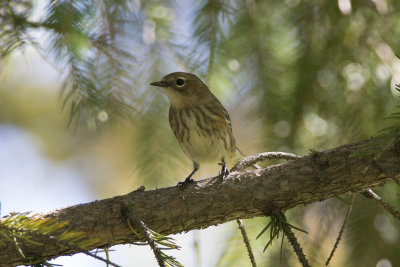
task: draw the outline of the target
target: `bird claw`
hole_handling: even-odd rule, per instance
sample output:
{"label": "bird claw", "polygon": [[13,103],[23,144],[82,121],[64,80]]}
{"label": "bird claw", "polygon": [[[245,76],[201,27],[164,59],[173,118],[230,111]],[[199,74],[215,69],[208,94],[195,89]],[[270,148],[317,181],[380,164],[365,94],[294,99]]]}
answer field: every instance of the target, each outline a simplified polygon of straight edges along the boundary
{"label": "bird claw", "polygon": [[183,182],[178,182],[177,186],[185,186],[183,185],[194,183],[194,181],[191,177],[187,177]]}
{"label": "bird claw", "polygon": [[229,171],[224,163],[222,166],[222,168],[219,173],[219,176],[223,179],[224,179],[229,175]]}

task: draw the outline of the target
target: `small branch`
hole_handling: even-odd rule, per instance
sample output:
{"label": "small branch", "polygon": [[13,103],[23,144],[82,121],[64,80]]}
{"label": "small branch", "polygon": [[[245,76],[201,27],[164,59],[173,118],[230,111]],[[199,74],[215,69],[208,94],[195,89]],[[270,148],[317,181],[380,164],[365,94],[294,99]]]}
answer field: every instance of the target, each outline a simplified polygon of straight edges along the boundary
{"label": "small branch", "polygon": [[303,267],[308,267],[310,266],[308,261],[305,256],[301,247],[297,240],[297,239],[292,231],[290,226],[284,214],[279,209],[279,211],[275,213],[281,223],[283,232],[288,239],[292,246],[299,260]]}
{"label": "small branch", "polygon": [[400,212],[393,207],[393,206],[386,202],[381,199],[383,198],[380,197],[370,189],[364,190],[366,191],[361,192],[362,195],[370,199],[371,199],[377,204],[382,207],[388,212],[393,215],[394,218],[398,220],[400,220]]}
{"label": "small branch", "polygon": [[342,225],[335,243],[333,248],[325,264],[327,266],[330,262],[335,252],[342,237],[346,224],[352,209],[354,202],[355,197],[355,193],[353,193],[353,194],[350,205],[349,206],[346,213],[345,218]]}
{"label": "small branch", "polygon": [[248,253],[249,257],[253,267],[255,267],[257,266],[255,260],[253,252],[245,229],[243,223],[241,219],[237,219],[237,221],[239,228],[240,229],[246,246]]}
{"label": "small branch", "polygon": [[[81,253],[83,253],[98,260],[102,261],[107,264],[108,267],[110,265],[116,267],[122,267],[119,265],[114,263],[109,260],[108,253],[106,253],[106,259],[103,258],[87,251],[81,251]],[[59,242],[58,239],[57,242]]]}
{"label": "small branch", "polygon": [[212,12],[211,17],[211,26],[210,30],[208,34],[209,52],[209,58],[207,72],[207,83],[209,83],[210,77],[212,72],[214,68],[215,58],[216,51],[215,51],[217,43],[217,31],[216,27],[218,27],[218,11],[220,10],[215,10],[215,8],[212,8],[211,11]]}
{"label": "small branch", "polygon": [[140,229],[144,236],[144,237],[152,249],[159,266],[162,267],[166,267],[160,248],[157,245],[154,239],[154,236],[150,230],[143,221],[138,218],[134,213],[131,208],[126,208],[125,210],[124,208],[124,213],[127,218],[127,221],[133,233],[137,235],[137,233],[133,228],[130,223],[131,222]]}
{"label": "small branch", "polygon": [[[106,255],[106,260],[109,261],[110,259],[109,255],[109,251],[108,248],[105,248],[104,251]],[[107,267],[109,267],[109,263],[107,261],[106,266]]]}
{"label": "small branch", "polygon": [[264,152],[266,153],[261,153],[243,158],[243,159],[234,166],[231,170],[231,171],[235,171],[242,170],[258,162],[261,162],[266,160],[277,159],[293,160],[301,158],[301,157],[291,153],[281,152]]}

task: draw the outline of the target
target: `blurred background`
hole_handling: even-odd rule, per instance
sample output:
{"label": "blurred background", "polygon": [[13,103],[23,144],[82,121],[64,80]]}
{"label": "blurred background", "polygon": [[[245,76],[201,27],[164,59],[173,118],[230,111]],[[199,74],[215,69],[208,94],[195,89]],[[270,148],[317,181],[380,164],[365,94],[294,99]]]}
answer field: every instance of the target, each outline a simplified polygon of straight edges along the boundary
{"label": "blurred background", "polygon": [[[0,188],[1,217],[10,212],[41,212],[127,193],[144,184],[147,190],[175,185],[191,171],[192,165],[182,152],[168,125],[168,101],[159,89],[148,84],[175,70],[193,72],[203,79],[230,113],[237,144],[246,155],[268,151],[284,151],[304,155],[312,149],[323,150],[372,136],[391,123],[383,119],[395,111],[400,99],[394,85],[400,83],[400,61],[396,56],[400,51],[400,2],[395,0],[370,0],[307,1],[303,0],[267,1],[177,0],[170,1],[71,0],[2,0],[0,4]],[[400,266],[400,224],[369,200],[357,194],[344,236],[330,266]],[[199,231],[174,236],[182,250],[167,252],[186,266],[251,266],[235,221]],[[324,264],[335,241],[346,212],[348,205],[339,199],[331,199],[304,207],[297,207],[287,212],[289,222],[308,231],[309,235],[295,232],[312,266],[320,266]],[[255,238],[268,222],[268,217],[244,220],[259,266],[299,266],[298,260],[285,240],[281,254],[280,241],[276,241],[263,253],[268,237]],[[111,260],[124,266],[157,266],[149,247],[115,246],[110,254]],[[81,254],[70,257],[61,257],[51,262],[68,266],[105,266],[101,263]],[[399,208],[398,188],[392,183],[374,191]],[[196,178],[200,179],[216,175],[220,167],[204,165]],[[344,194],[343,199],[348,200],[352,197]]]}

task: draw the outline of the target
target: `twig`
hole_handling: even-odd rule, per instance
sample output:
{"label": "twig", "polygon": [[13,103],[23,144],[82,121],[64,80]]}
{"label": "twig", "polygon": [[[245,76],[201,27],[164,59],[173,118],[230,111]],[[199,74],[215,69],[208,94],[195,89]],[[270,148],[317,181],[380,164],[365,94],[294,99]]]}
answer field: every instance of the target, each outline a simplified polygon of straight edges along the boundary
{"label": "twig", "polygon": [[281,223],[283,232],[286,236],[291,244],[299,260],[303,267],[310,267],[309,263],[305,256],[301,247],[297,240],[297,239],[292,231],[290,226],[284,214],[279,209],[279,211],[275,213]]}
{"label": "twig", "polygon": [[200,246],[200,242],[198,234],[200,232],[196,231],[193,231],[193,245],[196,256],[196,260],[197,266],[201,266],[201,261]]}
{"label": "twig", "polygon": [[209,83],[210,82],[211,74],[213,70],[215,62],[217,39],[218,29],[216,28],[220,25],[218,25],[218,21],[220,10],[215,10],[215,8],[211,9],[211,14],[210,18],[211,26],[207,35],[208,39],[209,51],[209,58],[207,72],[207,83]]}
{"label": "twig", "polygon": [[[62,240],[57,238],[57,236],[50,235],[37,232],[38,231],[28,230],[24,230],[24,232],[31,234],[29,235],[39,236],[47,239],[51,241],[60,246],[74,250],[94,258],[114,267],[121,267],[121,266],[109,260],[108,255],[106,259],[96,255],[96,253],[93,253],[84,249],[77,245],[75,245],[67,241]],[[21,256],[25,258],[25,257],[22,251],[19,246],[16,238],[14,237],[16,248],[21,255]],[[9,227],[8,230],[12,230],[18,232],[22,230]]]}
{"label": "twig", "polygon": [[89,252],[90,251],[80,251],[80,253],[83,253],[98,260],[105,262],[108,265],[106,266],[110,265],[115,267],[119,267],[121,266],[112,262],[108,259],[108,256],[106,256],[107,258],[105,259],[101,257]]}
{"label": "twig", "polygon": [[393,207],[393,206],[386,202],[381,199],[383,198],[380,197],[370,189],[364,190],[366,191],[361,192],[362,195],[370,199],[371,199],[377,204],[385,209],[385,211],[390,212],[388,213],[392,214],[395,219],[400,220],[400,212]]}
{"label": "twig", "polygon": [[239,228],[240,229],[246,246],[248,253],[250,259],[253,267],[255,267],[257,266],[255,260],[253,252],[245,229],[243,223],[241,219],[237,219],[237,221]]}
{"label": "twig", "polygon": [[109,265],[116,267],[121,267],[121,266],[117,264],[112,262],[108,259],[107,258],[105,259],[99,256],[98,256],[94,253],[92,253],[88,251],[83,250],[78,246],[73,245],[58,239],[51,236],[49,238],[61,245],[63,246],[72,248],[80,252],[96,259],[104,262]]}
{"label": "twig", "polygon": [[264,161],[266,160],[277,159],[294,160],[302,157],[299,156],[291,153],[281,152],[263,152],[265,153],[261,153],[243,158],[243,159],[234,166],[231,170],[232,171],[236,171],[244,169],[258,162]]}
{"label": "twig", "polygon": [[337,238],[333,248],[325,264],[327,266],[330,262],[335,252],[342,237],[346,224],[352,209],[354,202],[355,197],[355,193],[353,193],[352,197],[351,202],[347,210],[344,221],[343,222]]}
{"label": "twig", "polygon": [[[133,229],[131,222],[140,229],[144,236],[144,237],[152,249],[159,266],[162,267],[166,267],[166,266],[163,259],[160,248],[157,245],[154,239],[154,236],[150,230],[143,221],[138,218],[133,212],[131,208],[126,208],[125,210],[124,208],[124,213],[127,218],[128,225],[130,226],[131,230]],[[136,235],[136,231],[133,231]]]}
{"label": "twig", "polygon": [[[108,261],[110,260],[109,256],[109,252],[108,248],[104,248],[104,253],[105,251],[107,261]],[[106,265],[106,267],[109,267],[109,263],[107,262]]]}

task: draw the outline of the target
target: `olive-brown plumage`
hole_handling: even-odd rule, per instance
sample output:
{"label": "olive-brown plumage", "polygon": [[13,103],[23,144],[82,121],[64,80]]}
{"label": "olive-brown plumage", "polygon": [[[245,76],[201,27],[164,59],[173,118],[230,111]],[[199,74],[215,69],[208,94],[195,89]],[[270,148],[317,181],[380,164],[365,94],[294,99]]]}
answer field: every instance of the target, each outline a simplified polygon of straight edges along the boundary
{"label": "olive-brown plumage", "polygon": [[208,163],[217,162],[222,163],[223,169],[221,172],[224,177],[227,173],[225,162],[238,159],[238,152],[232,132],[232,128],[230,118],[228,113],[216,97],[212,93],[206,85],[194,74],[182,72],[174,72],[163,77],[161,81],[151,83],[151,85],[160,86],[170,101],[169,118],[170,126],[182,149],[187,156],[193,161],[194,169],[190,175],[185,180],[185,182],[194,181],[190,178],[199,169],[200,163]]}

